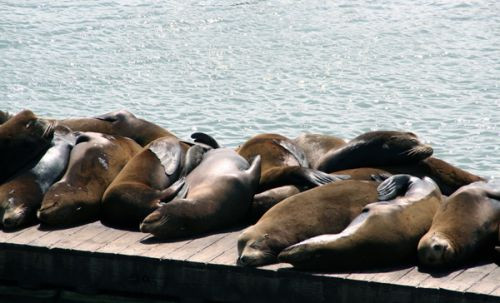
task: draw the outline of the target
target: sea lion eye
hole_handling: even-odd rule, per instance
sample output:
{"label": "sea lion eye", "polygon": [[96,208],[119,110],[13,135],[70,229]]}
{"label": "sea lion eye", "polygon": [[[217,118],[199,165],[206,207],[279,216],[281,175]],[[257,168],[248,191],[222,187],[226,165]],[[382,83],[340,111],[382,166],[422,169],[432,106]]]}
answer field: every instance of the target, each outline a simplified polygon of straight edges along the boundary
{"label": "sea lion eye", "polygon": [[34,121],[30,121],[24,126],[28,129],[33,125]]}

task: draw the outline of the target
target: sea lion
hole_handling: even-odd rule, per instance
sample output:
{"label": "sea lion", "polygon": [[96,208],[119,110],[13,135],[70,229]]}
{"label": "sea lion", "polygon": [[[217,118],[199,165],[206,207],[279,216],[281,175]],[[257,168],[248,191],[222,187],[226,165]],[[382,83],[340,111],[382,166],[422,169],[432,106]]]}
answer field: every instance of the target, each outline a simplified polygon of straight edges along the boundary
{"label": "sea lion", "polygon": [[246,266],[258,266],[276,262],[278,253],[283,249],[291,245],[314,236],[329,233],[336,233],[342,231],[361,211],[365,205],[377,199],[377,187],[379,183],[374,181],[366,181],[344,180],[314,188],[285,199],[268,210],[256,224],[244,230],[238,239],[238,264]]}
{"label": "sea lion", "polygon": [[328,152],[335,150],[346,145],[347,144],[345,140],[334,136],[319,134],[303,133],[291,141],[294,143],[294,144],[302,149],[309,164],[309,167],[317,167],[318,162],[321,157]]}
{"label": "sea lion", "polygon": [[261,174],[258,192],[262,192],[276,187],[288,185],[293,185],[301,187],[313,187],[342,179],[342,176],[331,176],[320,171],[308,168],[310,167],[303,150],[292,142],[293,141],[279,134],[260,134],[251,138],[238,148],[237,152],[248,161],[258,155],[261,155]]}
{"label": "sea lion", "polygon": [[430,229],[421,239],[418,245],[418,255],[420,264],[429,267],[444,267],[453,266],[465,261],[482,251],[492,250],[499,241],[500,233],[499,229],[500,223],[500,181],[488,182],[478,181],[463,187],[447,198],[437,211],[433,219]]}
{"label": "sea lion", "polygon": [[12,176],[23,168],[34,164],[49,147],[52,141],[54,129],[54,125],[48,121],[37,117],[34,113],[28,110],[23,110],[9,119],[0,126],[0,183],[4,182],[8,178]]}
{"label": "sea lion", "polygon": [[[434,215],[442,200],[442,195],[437,185],[429,178],[422,179],[408,175],[394,175],[382,182],[378,188],[379,200],[389,200],[368,204],[358,216],[341,233],[320,235],[291,246],[285,249],[279,254],[278,259],[282,262],[290,263],[299,268],[322,270],[329,269],[361,268],[399,265],[416,259],[416,250],[419,239],[429,229]],[[392,199],[401,193],[406,193],[402,196]]]}
{"label": "sea lion", "polygon": [[71,152],[68,167],[63,177],[49,188],[36,215],[43,224],[59,226],[75,225],[97,220],[99,216],[101,198],[105,190],[119,172],[134,155],[141,150],[141,146],[131,139],[123,137],[91,132],[84,132],[77,135],[76,144]]}
{"label": "sea lion", "polygon": [[258,187],[260,174],[261,161],[260,156],[254,158],[251,164],[233,150],[224,148],[207,151],[203,156],[202,162],[186,176],[184,187],[185,197],[178,197],[162,206],[146,217],[139,227],[142,232],[150,233],[159,238],[175,238],[196,235],[230,226],[241,221],[248,211],[253,196]]}
{"label": "sea lion", "polygon": [[333,174],[350,176],[351,179],[362,180],[370,180],[372,175],[380,174],[385,175],[407,174],[422,178],[426,176],[434,180],[444,195],[450,195],[463,186],[478,181],[484,181],[484,178],[470,173],[440,159],[434,157],[430,157],[421,161],[393,166],[373,167],[369,167],[350,169],[333,172]]}
{"label": "sea lion", "polygon": [[[153,141],[145,147],[126,164],[104,193],[102,204],[102,221],[107,224],[117,226],[138,228],[143,219],[161,205],[160,201],[169,197],[170,193],[169,186],[177,180],[182,174],[186,175],[198,163],[185,165],[186,144],[182,144],[174,137],[163,137]],[[191,151],[196,150],[195,146]]]}
{"label": "sea lion", "polygon": [[75,142],[75,136],[68,128],[57,126],[54,135],[51,145],[37,164],[33,167],[25,172],[18,175],[0,186],[0,206],[2,210],[1,218],[4,229],[13,229],[18,228],[36,221],[36,212],[40,206],[44,195],[48,189],[64,172],[68,163],[70,152]]}
{"label": "sea lion", "polygon": [[132,138],[134,140],[142,146],[144,146],[156,139],[162,137],[175,137],[175,135],[163,128],[151,122],[138,118],[133,114],[126,110],[120,110],[89,118],[74,118],[58,120],[57,123],[68,127],[75,131],[88,132],[97,132],[112,135]]}
{"label": "sea lion", "polygon": [[420,142],[415,134],[410,132],[388,131],[373,131],[361,135],[348,142],[345,146],[331,151],[327,153],[319,160],[315,168],[328,173],[352,168],[365,167],[398,165],[408,163],[414,163],[424,159],[432,155],[433,151],[431,147]]}
{"label": "sea lion", "polygon": [[4,123],[12,117],[12,116],[9,112],[5,111],[1,111],[0,109],[0,125]]}

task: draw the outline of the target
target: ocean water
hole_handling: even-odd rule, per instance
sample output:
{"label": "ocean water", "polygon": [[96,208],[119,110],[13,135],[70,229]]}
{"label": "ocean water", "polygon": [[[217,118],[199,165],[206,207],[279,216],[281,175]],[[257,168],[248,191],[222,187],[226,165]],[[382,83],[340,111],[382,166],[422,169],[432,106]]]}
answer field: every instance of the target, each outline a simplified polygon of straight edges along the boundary
{"label": "ocean water", "polygon": [[257,0],[111,1],[1,0],[0,8],[0,109],[15,112],[27,107],[42,116],[58,118],[95,115],[119,109],[127,109],[139,116],[154,122],[187,139],[194,130],[210,133],[226,146],[236,146],[257,133],[274,132],[293,137],[303,132],[332,134],[349,139],[367,131],[382,129],[413,131],[434,147],[436,156],[462,168],[487,177],[500,178],[500,1],[471,1],[449,0],[424,1],[296,0],[271,1]]}

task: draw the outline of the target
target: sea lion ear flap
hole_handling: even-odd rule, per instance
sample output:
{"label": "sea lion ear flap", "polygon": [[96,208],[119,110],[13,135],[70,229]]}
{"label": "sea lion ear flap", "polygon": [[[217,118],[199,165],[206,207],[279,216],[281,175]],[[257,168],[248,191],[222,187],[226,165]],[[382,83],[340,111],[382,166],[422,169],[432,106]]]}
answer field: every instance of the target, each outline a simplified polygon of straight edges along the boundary
{"label": "sea lion ear flap", "polygon": [[386,201],[391,200],[399,196],[405,194],[410,184],[411,176],[409,175],[400,174],[396,175],[390,177],[384,181],[377,187],[378,197],[379,201]]}

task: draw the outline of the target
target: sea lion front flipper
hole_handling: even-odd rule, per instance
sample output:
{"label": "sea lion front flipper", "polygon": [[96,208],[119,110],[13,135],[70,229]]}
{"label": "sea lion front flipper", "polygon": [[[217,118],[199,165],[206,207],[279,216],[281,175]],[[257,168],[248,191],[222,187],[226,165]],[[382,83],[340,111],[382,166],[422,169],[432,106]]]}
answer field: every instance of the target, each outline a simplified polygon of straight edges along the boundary
{"label": "sea lion front flipper", "polygon": [[185,177],[182,177],[171,185],[171,186],[162,191],[162,192],[158,200],[163,201],[170,201],[174,199],[175,198],[184,198],[187,193],[188,186],[185,182]]}
{"label": "sea lion front flipper", "polygon": [[378,173],[380,174],[371,174],[370,177],[373,181],[379,182],[381,183],[393,175],[382,173]]}
{"label": "sea lion front flipper", "polygon": [[276,187],[288,185],[294,185],[300,188],[306,189],[341,180],[345,180],[351,177],[347,175],[338,175],[328,174],[315,169],[297,166],[289,166],[287,167],[276,167],[268,170],[261,176],[260,185],[260,192]]}
{"label": "sea lion front flipper", "polygon": [[193,141],[196,143],[202,143],[207,145],[215,149],[220,148],[220,146],[216,140],[211,136],[205,133],[201,132],[196,132],[191,134],[191,138],[195,140]]}
{"label": "sea lion front flipper", "polygon": [[149,145],[149,149],[159,160],[165,171],[166,175],[171,176],[175,174],[180,168],[181,164],[182,152],[180,144],[172,144],[171,142],[161,141],[155,141]]}
{"label": "sea lion front flipper", "polygon": [[184,167],[182,171],[181,176],[187,176],[194,168],[198,166],[207,150],[204,146],[196,144],[192,146],[191,146],[186,153],[184,163]]}
{"label": "sea lion front flipper", "polygon": [[304,151],[299,147],[287,141],[281,140],[273,140],[273,141],[285,149],[291,154],[295,157],[299,164],[303,167],[309,167],[309,163],[308,162]]}
{"label": "sea lion front flipper", "polygon": [[410,183],[411,175],[398,174],[400,175],[395,175],[390,177],[381,183],[377,188],[379,201],[386,201],[394,199],[396,197],[406,193]]}

